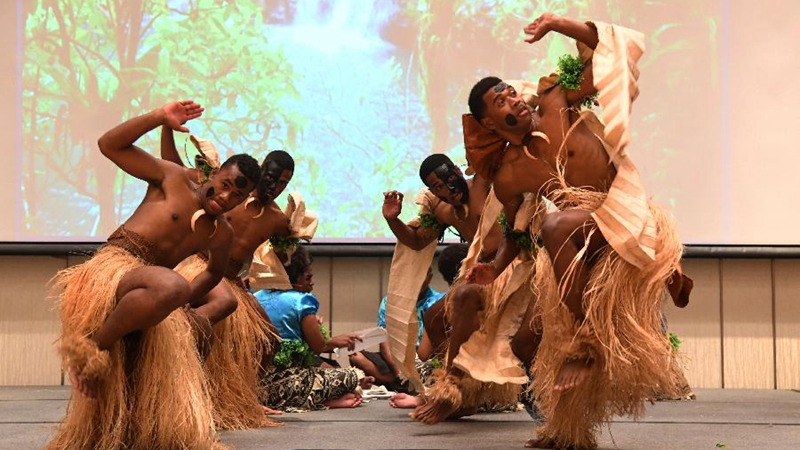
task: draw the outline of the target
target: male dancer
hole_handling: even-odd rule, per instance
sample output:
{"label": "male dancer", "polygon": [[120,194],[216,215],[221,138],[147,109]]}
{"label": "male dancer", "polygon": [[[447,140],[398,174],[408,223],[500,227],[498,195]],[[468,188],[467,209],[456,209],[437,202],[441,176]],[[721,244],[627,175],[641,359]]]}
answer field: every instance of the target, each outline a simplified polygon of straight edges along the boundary
{"label": "male dancer", "polygon": [[[522,92],[494,77],[483,78],[472,90],[469,101],[471,114],[464,117],[465,144],[471,167],[491,180],[511,225],[526,192],[549,197],[562,210],[547,216],[541,227],[541,238],[549,258],[537,258],[536,286],[539,290],[544,333],[534,366],[534,386],[546,422],[539,430],[539,440],[527,442],[528,447],[593,448],[598,427],[616,414],[642,414],[644,400],[651,397],[655,385],[669,392],[673,388],[669,375],[669,345],[660,330],[660,302],[667,282],[673,281],[671,292],[688,295],[678,268],[682,247],[671,222],[658,208],[648,202],[636,170],[625,149],[630,138],[627,128],[631,103],[638,94],[636,62],[643,52],[642,34],[609,24],[582,23],[547,13],[524,28],[529,44],[538,41],[551,30],[576,39],[581,56],[581,72],[542,78],[528,106]],[[508,228],[493,263],[476,265],[467,276],[468,281],[484,284],[492,281],[519,251],[513,236],[530,232],[524,227]],[[607,125],[603,126],[591,112],[580,112],[580,105],[598,92]],[[544,263],[551,261],[555,277],[549,276]]]}
{"label": "male dancer", "polygon": [[[61,352],[73,386],[80,395],[73,395],[65,419],[48,449],[181,448],[207,449],[216,447],[212,424],[211,403],[187,318],[182,310],[174,311],[186,304],[195,305],[216,285],[225,271],[233,232],[223,214],[243,201],[259,180],[259,170],[256,160],[246,155],[235,155],[212,172],[205,183],[197,184],[176,164],[156,159],[133,144],[151,129],[164,125],[176,130],[187,131],[184,123],[201,115],[203,108],[191,101],[170,103],[152,112],[129,120],[107,132],[98,141],[101,152],[126,172],[149,183],[144,199],[132,215],[86,263],[59,272],[56,283],[63,288],[60,299],[62,325]],[[203,271],[189,283],[171,269],[182,260],[199,251],[208,251],[209,257]]]}
{"label": "male dancer", "polygon": [[[510,342],[520,326],[519,322],[512,326],[502,326],[502,333],[496,333],[498,312],[510,307],[524,311],[532,297],[527,284],[519,276],[510,283],[515,267],[489,289],[480,286],[463,284],[463,279],[459,279],[443,301],[439,302],[426,313],[425,330],[437,353],[445,352],[443,377],[424,397],[428,403],[410,414],[416,419],[428,423],[470,413],[485,403],[506,403],[505,399],[516,398],[520,385],[528,380],[518,358],[514,353]],[[499,226],[492,221],[484,222],[485,208],[498,209],[486,179],[478,176],[466,181],[461,172],[446,156],[437,154],[427,157],[420,167],[420,177],[428,188],[416,200],[421,208],[419,216],[406,225],[397,218],[401,212],[402,194],[393,191],[385,194],[383,213],[398,241],[390,275],[386,320],[391,349],[398,366],[419,392],[423,391],[421,380],[417,379],[413,351],[417,333],[410,331],[409,324],[416,323],[416,317],[406,317],[416,301],[416,293],[411,292],[412,287],[418,290],[425,273],[419,269],[430,264],[437,239],[447,226],[453,226],[478,250],[467,259],[469,265],[479,260],[490,260],[501,237]],[[479,339],[492,338],[495,352],[484,365],[493,376],[469,377],[457,368],[461,345],[474,335]],[[450,336],[445,336],[444,329],[451,325]],[[402,336],[408,330],[408,336]]]}
{"label": "male dancer", "polygon": [[[261,406],[259,387],[259,371],[263,370],[265,360],[272,356],[279,340],[269,319],[257,302],[247,290],[242,278],[244,266],[251,260],[255,250],[270,238],[289,235],[289,220],[273,200],[281,194],[293,176],[294,160],[285,151],[271,151],[261,165],[261,178],[257,188],[241,205],[224,214],[235,232],[224,280],[211,290],[204,300],[204,304],[196,309],[198,315],[207,319],[214,327],[215,345],[211,346],[206,364],[215,404],[214,412],[217,426],[222,429],[241,429],[273,425],[275,423],[265,419],[264,414],[276,412]],[[205,263],[206,255],[201,252],[184,261],[176,270],[188,279],[195,277]],[[176,149],[171,129],[163,128],[162,133],[162,158],[183,165]],[[200,148],[209,148],[210,143],[195,139]],[[186,169],[196,176],[201,171]],[[212,149],[205,156],[216,152]]]}

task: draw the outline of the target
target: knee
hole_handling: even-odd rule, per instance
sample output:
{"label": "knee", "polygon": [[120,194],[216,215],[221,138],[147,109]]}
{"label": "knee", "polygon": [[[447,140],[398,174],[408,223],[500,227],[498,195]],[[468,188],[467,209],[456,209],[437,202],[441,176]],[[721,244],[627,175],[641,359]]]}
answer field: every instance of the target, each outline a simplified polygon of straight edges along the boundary
{"label": "knee", "polygon": [[473,312],[482,309],[483,304],[482,289],[480,286],[473,284],[467,284],[459,287],[456,291],[454,297],[454,307],[460,312]]}
{"label": "knee", "polygon": [[219,304],[221,312],[226,316],[233,314],[237,309],[239,303],[237,299],[232,296],[226,296],[221,299]]}
{"label": "knee", "polygon": [[157,299],[162,305],[175,309],[183,306],[188,302],[190,295],[190,285],[183,277],[173,272],[172,274],[164,276],[159,283]]}
{"label": "knee", "polygon": [[568,222],[562,213],[551,213],[544,217],[541,228],[541,236],[546,246],[559,245],[565,242],[569,233],[565,232],[566,227],[569,226]]}

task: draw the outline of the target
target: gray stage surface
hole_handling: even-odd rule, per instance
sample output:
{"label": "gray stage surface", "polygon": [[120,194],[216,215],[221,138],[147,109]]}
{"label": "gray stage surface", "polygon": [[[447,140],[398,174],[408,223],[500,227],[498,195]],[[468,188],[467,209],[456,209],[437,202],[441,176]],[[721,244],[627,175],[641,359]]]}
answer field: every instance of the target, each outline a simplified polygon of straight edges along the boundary
{"label": "gray stage surface", "polygon": [[[221,433],[221,441],[239,450],[262,449],[516,449],[533,434],[533,424],[525,412],[477,415],[471,418],[430,426],[414,423],[405,416],[407,411],[391,409],[385,400],[374,400],[354,410],[333,410],[282,416],[285,426],[255,430]],[[800,393],[789,391],[755,390],[697,390],[698,400],[689,402],[661,402],[649,407],[647,415],[638,423],[622,418],[604,430],[599,444],[602,449],[641,449],[712,450],[718,448],[737,450],[800,450]],[[70,392],[68,387],[0,387],[0,450],[39,449],[45,445],[64,413]]]}

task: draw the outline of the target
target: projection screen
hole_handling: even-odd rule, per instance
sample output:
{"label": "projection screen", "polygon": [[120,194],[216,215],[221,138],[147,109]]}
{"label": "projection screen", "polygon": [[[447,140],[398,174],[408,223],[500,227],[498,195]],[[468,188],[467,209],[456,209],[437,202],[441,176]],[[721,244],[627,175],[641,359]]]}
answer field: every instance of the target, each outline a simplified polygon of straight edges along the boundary
{"label": "projection screen", "polygon": [[[390,242],[393,238],[380,213],[383,191],[395,188],[407,194],[402,219],[417,215],[412,201],[423,184],[417,174],[420,161],[431,152],[444,152],[465,168],[461,121],[470,87],[484,75],[535,80],[553,71],[560,55],[577,53],[573,43],[561,36],[549,36],[532,46],[523,42],[521,28],[547,9],[582,20],[611,21],[646,33],[648,49],[640,64],[640,96],[633,106],[633,144],[629,149],[653,198],[676,216],[682,237],[687,244],[793,244],[797,212],[784,201],[800,193],[797,150],[798,126],[792,110],[800,96],[795,78],[800,69],[796,48],[800,35],[794,20],[800,16],[800,2],[668,1],[393,0],[81,1],[3,1],[2,49],[8,61],[3,69],[0,114],[6,171],[2,184],[0,242],[101,241],[131,214],[143,196],[145,184],[117,169],[97,151],[96,139],[108,128],[172,100],[193,99],[207,107],[203,118],[188,124],[193,134],[212,140],[225,156],[244,151],[261,160],[270,149],[286,149],[298,163],[288,190],[299,190],[321,219],[316,242]],[[137,144],[158,156],[157,129]],[[194,154],[185,134],[175,138],[190,161]]]}

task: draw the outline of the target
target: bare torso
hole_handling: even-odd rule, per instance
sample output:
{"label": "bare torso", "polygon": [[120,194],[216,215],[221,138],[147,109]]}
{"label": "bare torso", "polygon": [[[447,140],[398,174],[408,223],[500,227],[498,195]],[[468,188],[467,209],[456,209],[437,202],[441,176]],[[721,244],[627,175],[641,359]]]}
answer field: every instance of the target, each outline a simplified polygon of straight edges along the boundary
{"label": "bare torso", "polygon": [[274,201],[263,207],[263,214],[259,215],[262,207],[259,201],[251,202],[245,209],[245,202],[225,214],[234,231],[234,240],[231,248],[230,259],[242,263],[248,260],[259,246],[273,236],[285,236],[289,234],[289,220]]}
{"label": "bare torso", "polygon": [[504,156],[495,178],[495,188],[502,202],[506,203],[511,198],[528,192],[543,195],[552,199],[552,191],[556,187],[557,167],[563,164],[565,181],[570,186],[603,192],[607,192],[616,173],[601,142],[591,131],[584,121],[579,121],[570,132],[564,145],[564,137],[570,129],[579,120],[579,114],[575,110],[570,110],[561,87],[557,86],[543,95],[534,118],[537,124],[537,129],[548,136],[550,143],[539,137],[535,137],[528,143],[528,151],[534,158],[525,155],[522,146],[509,145]]}
{"label": "bare torso", "polygon": [[[445,202],[439,202],[434,211],[438,221],[443,224],[453,227],[465,241],[472,243],[477,232],[483,209],[490,187],[489,183],[482,179],[473,178],[467,181],[469,188],[469,201],[466,218],[457,213],[456,208]],[[494,226],[484,241],[482,254],[484,258],[493,256],[499,245],[502,236],[499,226]]]}
{"label": "bare torso", "polygon": [[225,239],[232,232],[224,216],[215,218],[206,214],[196,221],[194,233],[191,228],[191,221],[194,213],[202,207],[197,192],[197,185],[191,181],[182,168],[172,163],[162,162],[165,168],[165,178],[159,186],[149,185],[143,200],[125,224],[126,228],[140,235],[155,245],[159,256],[158,264],[171,268],[187,257],[200,251],[209,250],[217,239]]}

